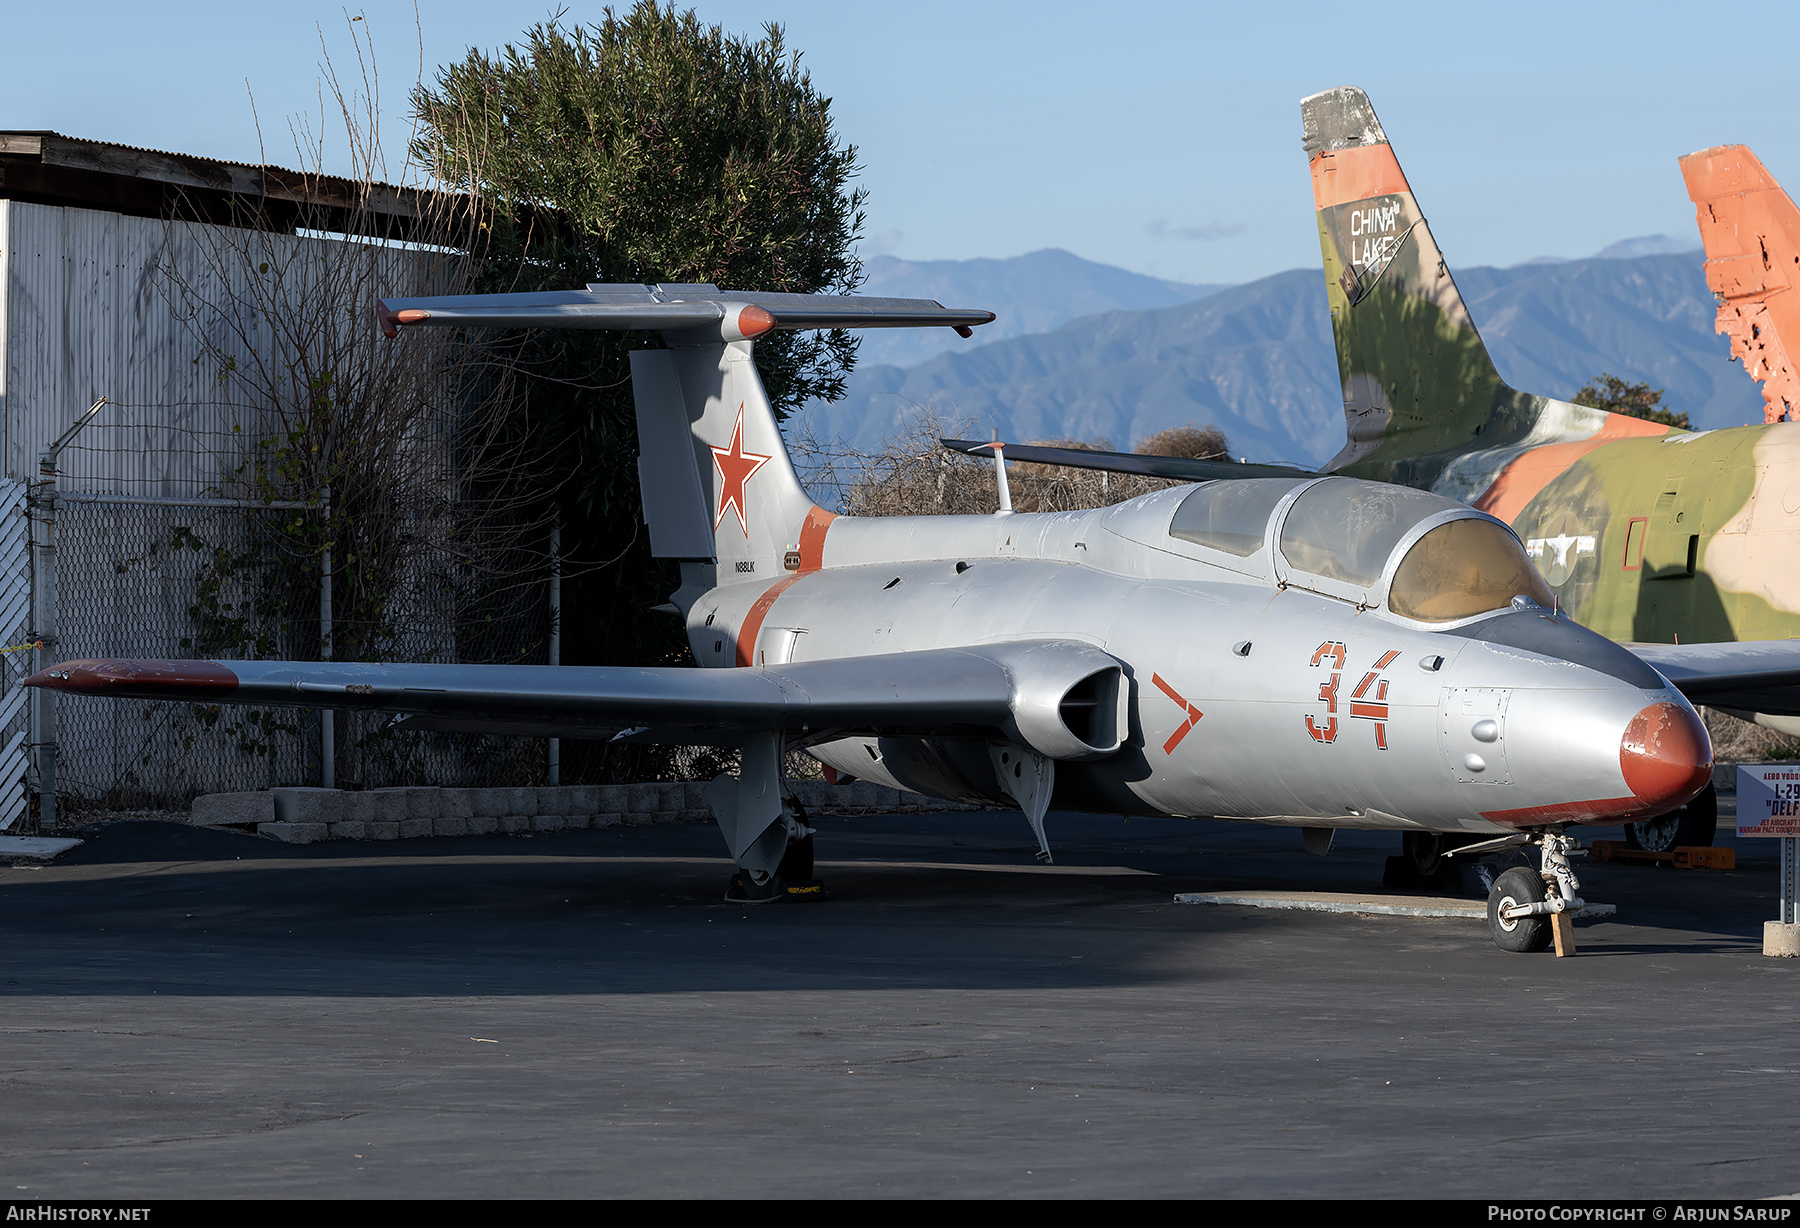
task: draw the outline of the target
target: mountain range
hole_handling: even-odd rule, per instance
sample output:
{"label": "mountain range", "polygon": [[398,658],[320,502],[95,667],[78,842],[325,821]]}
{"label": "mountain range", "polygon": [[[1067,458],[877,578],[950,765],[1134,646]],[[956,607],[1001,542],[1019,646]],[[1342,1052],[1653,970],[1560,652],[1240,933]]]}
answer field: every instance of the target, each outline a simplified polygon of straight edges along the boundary
{"label": "mountain range", "polygon": [[[872,361],[866,348],[845,398],[833,404],[814,403],[803,411],[814,436],[874,450],[919,406],[932,406],[964,428],[1013,440],[1104,438],[1123,448],[1153,432],[1191,422],[1220,426],[1235,453],[1253,460],[1321,464],[1342,446],[1344,426],[1321,271],[1298,269],[1230,288],[1186,287],[1186,292],[1211,291],[1192,301],[1087,314],[1041,332],[971,341],[909,366]],[[1503,377],[1522,390],[1566,398],[1603,371],[1665,389],[1664,406],[1687,411],[1698,428],[1762,421],[1760,392],[1713,330],[1714,300],[1703,279],[1701,253],[1651,254],[1675,242],[1655,236],[1614,245],[1609,256],[1460,271],[1458,285]],[[946,304],[1004,309],[955,280],[956,265],[1005,265],[972,261],[913,265],[933,269]],[[1177,285],[1118,271],[1119,294],[1153,283],[1176,295]],[[914,287],[891,275],[883,291],[915,293]]]}
{"label": "mountain range", "polygon": [[[980,330],[981,344],[1054,330],[1070,320],[1109,311],[1152,309],[1193,301],[1227,287],[1220,285],[1198,285],[1169,281],[1082,259],[1062,249],[1046,249],[1007,259],[905,261],[889,256],[875,256],[864,262],[866,280],[857,293],[872,296],[930,298],[952,307],[976,307],[997,312],[998,319]],[[895,329],[865,332],[859,355],[860,364],[910,367],[948,350],[966,348],[968,344],[946,329]]]}

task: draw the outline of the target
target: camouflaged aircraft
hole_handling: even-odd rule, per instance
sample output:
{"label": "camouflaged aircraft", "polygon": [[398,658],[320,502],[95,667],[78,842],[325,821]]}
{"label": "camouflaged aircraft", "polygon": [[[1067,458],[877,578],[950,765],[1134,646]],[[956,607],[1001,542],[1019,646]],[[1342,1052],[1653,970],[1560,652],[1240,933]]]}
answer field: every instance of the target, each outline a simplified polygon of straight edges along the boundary
{"label": "camouflaged aircraft", "polygon": [[[736,746],[741,765],[711,783],[710,803],[736,867],[727,898],[754,901],[813,895],[813,832],[788,802],[781,765],[800,748],[835,771],[945,799],[1018,806],[1048,860],[1047,810],[1236,819],[1303,828],[1305,845],[1323,853],[1340,826],[1456,835],[1470,856],[1535,845],[1542,862],[1500,872],[1488,899],[1492,935],[1505,950],[1542,949],[1583,905],[1568,860],[1571,824],[1642,820],[1685,803],[1710,781],[1710,741],[1682,689],[1726,684],[1781,694],[1800,683],[1800,652],[1785,644],[1663,648],[1653,664],[1562,614],[1515,533],[1493,515],[1442,495],[1359,478],[1278,474],[1176,487],[1107,508],[1063,513],[986,515],[862,518],[832,515],[802,490],[753,360],[754,339],[776,328],[947,326],[966,332],[993,317],[924,301],[722,292],[711,286],[596,286],[564,293],[413,299],[382,304],[383,329],[484,326],[600,328],[660,332],[665,347],[631,352],[643,511],[654,555],[680,561],[674,596],[698,669],[267,661],[70,661],[27,681],[77,695],[386,711],[404,728]],[[1005,447],[990,445],[1005,490]]]}
{"label": "camouflaged aircraft", "polygon": [[[1665,645],[1800,637],[1800,432],[1792,421],[1708,431],[1682,430],[1514,389],[1500,378],[1366,94],[1347,86],[1312,95],[1301,105],[1347,428],[1347,442],[1320,472],[1405,484],[1467,503],[1509,524],[1523,541],[1560,611],[1617,642]],[[1209,463],[1014,446],[1007,453],[1020,460],[1109,468],[1191,480],[1230,475]],[[1717,802],[1709,789],[1686,808],[1629,830],[1631,841],[1656,850],[1712,842]],[[1717,690],[1705,702],[1784,732],[1800,733],[1800,716],[1748,694]],[[1763,271],[1765,250],[1754,259],[1734,250],[1732,287],[1775,285],[1787,273]],[[1731,192],[1751,186],[1748,162],[1737,156]],[[1780,249],[1782,267],[1800,266],[1800,253],[1789,234]],[[1242,466],[1239,472],[1304,473],[1275,466]],[[977,442],[944,441],[955,450],[975,451]]]}

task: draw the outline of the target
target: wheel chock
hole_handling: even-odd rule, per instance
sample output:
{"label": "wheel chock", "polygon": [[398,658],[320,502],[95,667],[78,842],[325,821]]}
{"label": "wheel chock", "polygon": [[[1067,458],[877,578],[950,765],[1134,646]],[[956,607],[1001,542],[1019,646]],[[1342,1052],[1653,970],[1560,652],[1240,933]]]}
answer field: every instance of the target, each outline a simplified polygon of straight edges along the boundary
{"label": "wheel chock", "polygon": [[1573,916],[1568,910],[1551,914],[1551,925],[1557,957],[1573,956],[1577,953],[1573,928]]}
{"label": "wheel chock", "polygon": [[1588,849],[1595,861],[1645,864],[1664,863],[1683,869],[1735,870],[1735,849],[1726,848],[1681,846],[1669,852],[1653,852],[1632,848],[1622,841],[1595,840]]}

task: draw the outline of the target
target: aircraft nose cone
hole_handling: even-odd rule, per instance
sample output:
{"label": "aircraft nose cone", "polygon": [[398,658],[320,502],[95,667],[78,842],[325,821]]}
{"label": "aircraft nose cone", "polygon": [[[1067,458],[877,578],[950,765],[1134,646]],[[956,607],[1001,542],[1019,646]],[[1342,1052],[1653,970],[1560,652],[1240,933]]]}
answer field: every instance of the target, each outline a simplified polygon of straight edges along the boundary
{"label": "aircraft nose cone", "polygon": [[1707,732],[1690,708],[1665,701],[1645,707],[1630,722],[1621,741],[1620,766],[1626,783],[1640,800],[1664,811],[1676,808],[1703,790],[1711,779],[1712,750]]}

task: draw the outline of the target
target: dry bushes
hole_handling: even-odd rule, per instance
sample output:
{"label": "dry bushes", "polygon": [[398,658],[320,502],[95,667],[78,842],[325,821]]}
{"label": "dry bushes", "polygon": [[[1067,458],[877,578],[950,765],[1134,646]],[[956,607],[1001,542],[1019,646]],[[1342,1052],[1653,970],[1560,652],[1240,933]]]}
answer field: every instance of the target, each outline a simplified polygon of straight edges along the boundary
{"label": "dry bushes", "polygon": [[[974,422],[948,418],[932,408],[922,408],[909,419],[904,429],[873,454],[841,449],[828,456],[824,447],[802,432],[790,445],[797,461],[809,474],[810,484],[821,493],[833,492],[844,514],[859,516],[990,514],[999,506],[993,462],[947,452],[938,442],[943,437],[979,438]],[[1013,509],[1022,512],[1055,512],[1106,506],[1182,483],[1170,480],[1053,465],[1013,462],[1007,466]],[[1218,459],[1227,457],[1228,442],[1217,427],[1190,425],[1149,436],[1134,450],[1152,455]],[[1109,439],[1031,441],[1046,446],[1099,451],[1115,451]]]}

